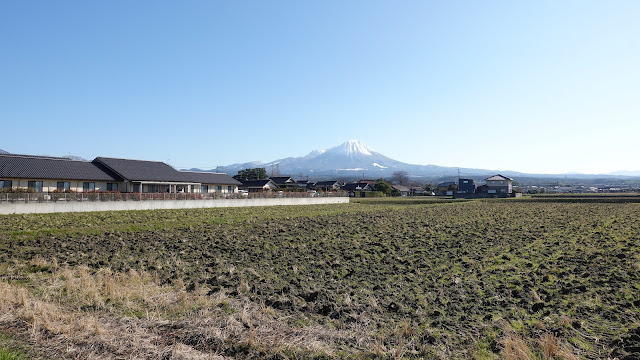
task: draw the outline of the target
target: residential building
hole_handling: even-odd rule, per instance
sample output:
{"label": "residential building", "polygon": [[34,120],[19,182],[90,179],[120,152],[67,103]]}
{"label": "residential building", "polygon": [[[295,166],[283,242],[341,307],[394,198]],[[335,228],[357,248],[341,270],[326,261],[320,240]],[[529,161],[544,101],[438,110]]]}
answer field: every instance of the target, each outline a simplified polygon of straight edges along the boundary
{"label": "residential building", "polygon": [[476,187],[473,179],[466,179],[460,178],[458,182],[458,187],[457,194],[474,194],[476,189]]}
{"label": "residential building", "polygon": [[407,196],[411,195],[411,188],[407,187],[409,186],[397,185],[390,185],[390,186],[392,189],[397,191],[400,195],[401,196]]}
{"label": "residential building", "polygon": [[273,176],[269,178],[280,188],[283,189],[296,189],[298,186],[296,181],[290,177],[288,176]]}
{"label": "residential building", "polygon": [[123,179],[122,186],[119,190],[123,192],[164,193],[195,193],[200,184],[190,179],[185,174],[162,162],[125,159],[101,157],[97,157],[92,162],[95,166],[115,174]]}
{"label": "residential building", "polygon": [[349,183],[342,186],[342,190],[346,191],[350,197],[365,197],[365,192],[369,191],[373,191],[374,189],[372,186],[366,183]]}
{"label": "residential building", "polygon": [[437,190],[436,194],[438,195],[445,196],[450,196],[454,194],[457,190],[458,189],[458,185],[454,182],[442,182],[444,183],[439,183],[437,186]]}
{"label": "residential building", "polygon": [[298,180],[296,183],[299,189],[302,190],[306,190],[310,189],[313,185],[313,183],[308,180]]}
{"label": "residential building", "polygon": [[413,196],[417,196],[432,195],[432,193],[431,191],[427,192],[424,187],[415,186],[410,188],[412,197]]}
{"label": "residential building", "polygon": [[204,194],[234,194],[238,192],[238,188],[243,184],[241,182],[223,173],[200,172],[182,171],[186,179],[200,184],[200,189],[195,191]]}
{"label": "residential building", "polygon": [[487,187],[487,194],[495,194],[499,196],[507,196],[511,194],[513,190],[512,185],[514,179],[498,174],[485,179]]}
{"label": "residential building", "polygon": [[5,189],[12,188],[30,188],[38,192],[71,191],[77,192],[96,191],[107,191],[112,188],[118,189],[123,180],[116,174],[104,170],[89,162],[72,160],[67,158],[43,156],[8,154],[0,154],[0,187]]}
{"label": "residential building", "polygon": [[241,180],[242,184],[238,187],[242,190],[245,190],[251,193],[260,192],[269,192],[278,189],[278,187],[272,180],[268,179],[264,179],[262,180]]}
{"label": "residential building", "polygon": [[326,181],[320,181],[316,182],[314,186],[317,190],[328,191],[333,191],[341,189],[341,185],[338,181],[334,180],[328,180]]}
{"label": "residential building", "polygon": [[157,193],[161,192],[172,193],[183,192],[188,193],[211,192],[235,193],[241,183],[224,174],[187,172],[179,171],[168,165],[161,162],[98,157],[91,162],[72,160],[66,158],[28,155],[0,154],[0,187],[7,188],[31,188],[38,192],[71,191],[75,192],[108,191]]}

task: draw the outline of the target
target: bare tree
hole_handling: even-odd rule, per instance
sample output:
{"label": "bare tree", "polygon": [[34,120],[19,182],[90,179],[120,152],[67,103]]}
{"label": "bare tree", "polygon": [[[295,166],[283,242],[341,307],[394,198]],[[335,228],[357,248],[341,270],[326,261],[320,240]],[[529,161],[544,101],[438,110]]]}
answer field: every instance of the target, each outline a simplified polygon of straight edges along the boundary
{"label": "bare tree", "polygon": [[407,171],[395,171],[392,176],[392,181],[400,185],[404,185],[408,183],[409,179]]}

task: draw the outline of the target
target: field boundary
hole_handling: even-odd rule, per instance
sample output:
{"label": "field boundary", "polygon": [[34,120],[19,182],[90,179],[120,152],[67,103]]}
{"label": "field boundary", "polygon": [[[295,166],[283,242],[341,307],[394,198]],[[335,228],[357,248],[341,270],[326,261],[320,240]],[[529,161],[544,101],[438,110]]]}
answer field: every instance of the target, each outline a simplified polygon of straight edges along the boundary
{"label": "field boundary", "polygon": [[301,205],[334,204],[349,203],[349,197],[315,197],[313,198],[276,198],[242,199],[190,200],[143,201],[111,202],[65,202],[37,203],[32,202],[28,203],[4,203],[0,204],[0,215],[16,214],[45,213],[85,212],[106,211],[150,210],[169,209],[207,208],[228,207],[278,206]]}

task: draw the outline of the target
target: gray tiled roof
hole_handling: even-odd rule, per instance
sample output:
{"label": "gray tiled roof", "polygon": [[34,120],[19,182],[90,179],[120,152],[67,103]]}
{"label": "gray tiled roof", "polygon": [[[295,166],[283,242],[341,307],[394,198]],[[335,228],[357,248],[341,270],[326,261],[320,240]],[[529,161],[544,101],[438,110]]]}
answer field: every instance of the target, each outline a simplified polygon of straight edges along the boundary
{"label": "gray tiled roof", "polygon": [[409,192],[411,190],[408,186],[398,185],[390,185],[391,187],[392,188],[402,192]]}
{"label": "gray tiled roof", "polygon": [[276,187],[278,186],[271,180],[269,179],[264,179],[262,180],[243,180],[241,181],[242,185],[240,186],[245,187],[262,187],[266,185],[268,183],[272,183],[273,186]]}
{"label": "gray tiled roof", "polygon": [[328,181],[319,181],[315,183],[315,186],[332,186],[338,182],[335,180],[330,180]]}
{"label": "gray tiled roof", "polygon": [[[284,185],[291,184],[295,184],[295,182],[291,177],[287,176],[278,176],[274,177],[270,177],[270,181],[271,179],[275,184],[279,186]],[[289,183],[286,182],[289,181]]]}
{"label": "gray tiled roof", "polygon": [[28,155],[6,154],[0,154],[0,178],[44,179],[61,180],[84,180],[107,181],[122,181],[114,174],[110,174],[97,167],[93,163],[82,161],[76,161],[65,158]]}
{"label": "gray tiled roof", "polygon": [[370,184],[360,183],[349,183],[342,186],[342,189],[347,191],[364,190],[371,190],[371,186],[368,185]]}
{"label": "gray tiled roof", "polygon": [[496,174],[498,175],[495,175],[485,179],[485,181],[512,181],[513,179],[509,177],[504,176],[500,174]]}
{"label": "gray tiled roof", "polygon": [[122,159],[101,157],[98,157],[92,161],[95,164],[100,164],[127,180],[132,181],[150,181],[173,182],[195,182],[193,181],[188,181],[184,174],[176,170],[167,164],[162,162]]}
{"label": "gray tiled roof", "polygon": [[190,181],[203,184],[213,184],[234,185],[238,186],[242,185],[242,183],[225,174],[221,173],[201,172],[194,172],[182,171],[186,179]]}
{"label": "gray tiled roof", "polygon": [[457,185],[455,182],[451,182],[451,181],[449,182],[445,182],[437,184],[438,187],[450,186]]}

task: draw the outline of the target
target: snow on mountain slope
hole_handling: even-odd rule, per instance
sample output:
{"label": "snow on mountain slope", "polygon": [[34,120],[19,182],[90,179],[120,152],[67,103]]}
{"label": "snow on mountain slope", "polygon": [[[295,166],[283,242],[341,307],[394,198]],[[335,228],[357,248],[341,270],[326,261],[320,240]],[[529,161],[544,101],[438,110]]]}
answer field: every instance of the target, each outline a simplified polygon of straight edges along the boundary
{"label": "snow on mountain slope", "polygon": [[346,155],[350,157],[367,156],[365,155],[372,156],[374,152],[370,147],[362,143],[357,140],[350,140],[336,147],[327,150],[325,153]]}
{"label": "snow on mountain slope", "polygon": [[322,154],[326,152],[326,150],[314,150],[302,158],[306,159],[310,159]]}

